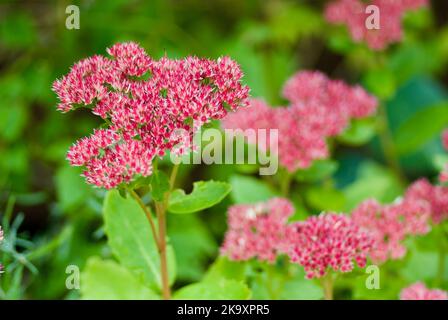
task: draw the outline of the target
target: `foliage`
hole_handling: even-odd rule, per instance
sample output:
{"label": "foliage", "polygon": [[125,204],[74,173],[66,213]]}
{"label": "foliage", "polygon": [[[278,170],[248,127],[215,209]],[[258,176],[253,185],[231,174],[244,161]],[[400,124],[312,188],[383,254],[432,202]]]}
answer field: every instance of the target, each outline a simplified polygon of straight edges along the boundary
{"label": "foliage", "polygon": [[[342,135],[328,140],[332,158],[315,162],[310,168],[297,171],[290,176],[281,170],[276,176],[258,176],[258,165],[182,165],[172,193],[167,173],[171,163],[165,158],[160,160],[152,179],[139,181],[135,186],[145,205],[167,200],[167,232],[169,280],[175,299],[322,299],[324,294],[318,281],[305,280],[303,268],[280,260],[271,265],[255,261],[233,262],[219,255],[219,247],[226,229],[226,212],[230,205],[254,203],[285,194],[284,183],[289,182],[288,194],[297,212],[290,220],[304,220],[309,216],[327,210],[349,212],[363,200],[372,197],[383,203],[394,202],[414,179],[425,176],[434,182],[447,158],[440,141],[440,132],[448,126],[448,73],[448,26],[444,14],[448,9],[446,1],[432,1],[432,8],[411,13],[404,18],[404,40],[379,53],[352,41],[346,29],[328,25],[323,16],[324,1],[254,0],[203,1],[197,0],[73,1],[81,10],[81,29],[69,31],[65,26],[65,8],[50,1],[27,1],[1,3],[0,37],[0,222],[6,239],[0,244],[0,261],[6,269],[0,276],[0,299],[161,299],[160,256],[145,214],[126,188],[107,192],[86,185],[79,170],[69,166],[65,159],[70,144],[99,126],[97,120],[82,110],[65,115],[55,112],[56,98],[51,91],[52,82],[66,73],[75,61],[99,53],[118,41],[137,41],[154,57],[179,58],[190,55],[214,58],[227,54],[240,64],[253,97],[264,98],[271,106],[285,103],[280,93],[287,78],[298,69],[318,69],[333,77],[360,84],[379,99],[382,112],[371,118],[354,121]],[[402,259],[381,266],[381,289],[371,290],[365,288],[366,274],[361,269],[335,281],[335,297],[343,299],[397,299],[401,288],[419,280],[448,291],[448,261],[440,268],[440,250],[448,252],[446,222],[427,235],[409,239],[408,254]],[[68,265],[76,265],[81,271],[81,290],[70,290],[65,285]]]}

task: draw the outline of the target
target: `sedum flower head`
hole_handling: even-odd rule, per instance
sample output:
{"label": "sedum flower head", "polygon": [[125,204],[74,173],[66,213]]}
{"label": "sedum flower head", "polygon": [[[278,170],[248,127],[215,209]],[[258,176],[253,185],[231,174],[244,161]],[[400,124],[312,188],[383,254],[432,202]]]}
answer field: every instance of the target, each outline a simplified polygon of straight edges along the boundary
{"label": "sedum flower head", "polygon": [[274,198],[266,202],[248,205],[235,205],[231,207],[228,212],[228,228],[221,250],[221,254],[228,256],[231,260],[248,260],[252,258],[256,258],[263,261],[274,262],[278,254],[280,254],[284,243],[285,230],[288,218],[293,214],[294,210],[292,205],[288,200],[280,198]]}
{"label": "sedum flower head", "polygon": [[[415,10],[428,5],[428,0],[372,0],[367,3],[360,0],[337,0],[326,6],[325,14],[327,21],[334,24],[346,24],[349,30],[352,38],[355,42],[360,42],[365,41],[370,48],[376,50],[382,50],[392,43],[401,41],[403,34],[401,23],[403,17],[406,11]],[[366,26],[366,20],[371,13],[366,13],[366,9],[368,5],[374,5],[378,7],[380,15],[379,17],[380,29],[368,29]]]}
{"label": "sedum flower head", "polygon": [[438,289],[428,289],[423,282],[418,282],[408,287],[401,290],[400,296],[400,300],[448,300],[448,295],[445,291]]}
{"label": "sedum flower head", "polygon": [[408,189],[406,193],[406,197],[426,202],[429,208],[430,216],[431,219],[434,224],[439,224],[448,218],[448,187],[442,186],[435,186],[431,184],[428,180],[424,179],[420,179],[412,184]]}
{"label": "sedum flower head", "polygon": [[[329,153],[326,141],[327,137],[336,136],[349,126],[351,119],[371,116],[376,110],[378,101],[359,86],[352,87],[339,80],[330,80],[323,74],[319,72],[303,71],[296,74],[286,82],[283,92],[285,97],[292,102],[289,107],[280,107],[272,108],[261,100],[252,100],[249,107],[240,110],[234,114],[229,114],[223,121],[223,127],[227,129],[240,129],[244,130],[251,129],[278,129],[278,149],[269,151],[278,154],[280,164],[291,172],[311,166],[314,160],[326,158]],[[257,145],[262,149],[266,149],[270,141]],[[258,141],[247,141],[254,144]]]}
{"label": "sedum flower head", "polygon": [[391,259],[401,259],[406,253],[406,248],[402,243],[408,236],[426,234],[429,230],[428,219],[430,215],[430,207],[426,202],[419,198],[408,196],[403,199],[400,199],[395,203],[388,205],[383,205],[372,198],[363,202],[353,211],[352,216],[353,221],[364,229],[368,230],[374,239],[371,255],[372,260],[377,263],[381,263]]}
{"label": "sedum flower head", "polygon": [[[247,105],[248,88],[241,83],[242,73],[238,65],[227,56],[214,60],[191,57],[179,60],[174,60],[164,57],[159,60],[155,60],[148,56],[142,48],[134,43],[119,43],[108,49],[110,57],[94,56],[83,60],[75,64],[68,74],[54,83],[53,88],[60,101],[58,109],[64,113],[82,106],[88,106],[94,114],[104,119],[107,125],[75,143],[68,153],[68,159],[73,166],[85,166],[85,175],[87,182],[100,187],[113,188],[122,183],[127,183],[138,175],[147,176],[151,174],[151,161],[156,156],[163,156],[167,150],[186,150],[178,145],[189,142],[194,132],[193,121],[197,127],[213,119],[221,119],[229,112]],[[178,134],[180,130],[189,132],[188,137]]]}
{"label": "sedum flower head", "polygon": [[289,226],[287,235],[289,246],[288,253],[292,261],[304,266],[307,279],[324,277],[331,269],[338,272],[349,272],[353,270],[355,261],[361,267],[366,266],[366,260],[373,242],[372,238],[352,221],[350,217],[342,214],[330,213],[323,213],[317,216],[311,216],[305,221],[301,222],[297,222]]}

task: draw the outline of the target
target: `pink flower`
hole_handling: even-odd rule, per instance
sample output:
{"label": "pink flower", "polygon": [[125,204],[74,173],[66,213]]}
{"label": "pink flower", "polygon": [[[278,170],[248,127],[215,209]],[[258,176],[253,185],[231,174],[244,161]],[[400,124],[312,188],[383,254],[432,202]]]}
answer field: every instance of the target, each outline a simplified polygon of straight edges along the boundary
{"label": "pink flower", "polygon": [[405,197],[423,201],[429,205],[430,213],[433,223],[438,224],[448,218],[448,187],[442,186],[434,186],[429,183],[426,179],[420,179],[412,184],[408,189]]}
{"label": "pink flower", "polygon": [[[290,107],[286,107],[270,108],[264,101],[253,99],[249,107],[241,110],[234,114],[228,115],[222,122],[224,128],[229,129],[240,129],[244,130],[251,129],[257,130],[266,128],[267,136],[270,137],[270,130],[278,130],[278,145],[275,150],[270,150],[273,154],[278,154],[280,164],[292,173],[299,168],[305,168],[310,166],[313,160],[328,157],[328,150],[324,136],[318,132],[311,130],[304,118],[299,118],[299,113],[294,109]],[[261,136],[248,136],[248,143],[255,144],[258,142],[258,147],[266,152],[271,143],[269,139],[260,143]],[[258,141],[252,138],[258,138]]]}
{"label": "pink flower", "polygon": [[428,219],[430,215],[430,206],[425,202],[418,198],[408,196],[390,205],[382,205],[375,200],[370,199],[363,202],[352,212],[352,218],[355,223],[369,232],[374,239],[371,255],[372,260],[377,263],[382,263],[389,259],[401,259],[406,253],[406,248],[402,243],[409,235],[421,235],[426,234],[429,230]]}
{"label": "pink flower", "polygon": [[[234,114],[229,114],[223,121],[223,127],[227,129],[255,129],[278,130],[278,149],[269,151],[278,154],[280,164],[291,172],[311,166],[313,160],[322,159],[328,157],[329,153],[326,141],[328,137],[338,135],[349,125],[352,118],[360,118],[372,115],[377,107],[377,100],[359,86],[350,87],[341,81],[328,79],[325,75],[319,72],[301,71],[288,80],[284,89],[284,96],[293,103],[288,107],[281,107],[271,108],[263,100],[252,100],[249,108],[244,108]],[[262,149],[266,149],[269,144],[269,140],[257,146]],[[252,144],[258,141],[247,141]]]}
{"label": "pink flower", "polygon": [[400,294],[400,300],[448,300],[448,295],[445,291],[438,289],[428,289],[423,282],[418,282],[408,287],[403,289]]}
{"label": "pink flower", "polygon": [[327,274],[330,268],[339,272],[349,272],[353,270],[354,266],[354,261],[361,267],[365,267],[366,263],[366,259],[372,246],[373,239],[353,222],[350,217],[342,214],[328,213],[324,213],[317,216],[311,216],[305,221],[292,224],[288,229],[287,236],[290,246],[288,252],[292,262],[296,262],[304,267],[307,278],[320,278]]}
{"label": "pink flower", "polygon": [[284,97],[291,101],[293,107],[299,118],[305,118],[309,129],[317,131],[326,136],[335,136],[341,133],[349,126],[351,119],[368,117],[374,114],[378,105],[376,98],[368,94],[364,89],[359,86],[350,86],[339,80],[332,80],[322,73],[317,71],[301,71],[292,76],[286,83],[283,90]]}
{"label": "pink flower", "polygon": [[[106,50],[112,57],[95,56],[81,61],[74,65],[68,74],[54,83],[53,88],[60,100],[59,111],[66,112],[85,105],[91,109],[92,113],[106,120],[107,127],[95,131],[91,136],[79,140],[70,150],[67,157],[72,165],[86,167],[84,174],[88,183],[109,189],[131,181],[138,176],[148,176],[152,173],[151,164],[154,156],[163,156],[168,149],[177,152],[185,152],[197,127],[214,119],[221,119],[230,111],[246,106],[249,89],[241,84],[242,73],[238,65],[228,57],[222,57],[215,61],[193,57],[180,60],[172,60],[165,57],[158,60],[151,59],[140,46],[134,43],[119,43]],[[188,132],[188,137],[183,136]]]}
{"label": "pink flower", "polygon": [[228,228],[221,250],[221,254],[228,256],[231,260],[248,260],[252,258],[256,258],[263,261],[274,262],[284,244],[285,230],[288,218],[292,215],[294,210],[292,205],[288,200],[280,198],[274,198],[266,202],[250,205],[235,205],[231,207],[228,212]]}
{"label": "pink flower", "polygon": [[[337,0],[326,6],[325,15],[328,22],[335,24],[346,24],[354,41],[358,42],[365,41],[369,47],[375,50],[381,50],[387,47],[390,43],[399,42],[402,38],[402,30],[401,21],[405,12],[409,10],[414,10],[428,5],[428,0],[375,0],[365,3],[360,0]],[[368,29],[365,22],[371,13],[366,13],[366,9],[368,5],[374,5],[378,7],[380,15],[379,17],[380,29]]]}

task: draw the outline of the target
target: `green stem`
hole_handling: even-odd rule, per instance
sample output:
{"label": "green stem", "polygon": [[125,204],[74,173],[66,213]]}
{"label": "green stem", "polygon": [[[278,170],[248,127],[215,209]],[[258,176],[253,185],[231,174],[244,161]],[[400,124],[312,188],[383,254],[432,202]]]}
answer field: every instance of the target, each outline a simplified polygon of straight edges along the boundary
{"label": "green stem", "polygon": [[322,284],[324,291],[324,296],[325,300],[333,300],[333,290],[334,280],[331,273],[329,273],[323,277],[322,280]]}
{"label": "green stem", "polygon": [[129,192],[143,210],[150,224],[152,233],[157,246],[160,258],[160,267],[162,287],[162,293],[163,299],[168,300],[171,298],[171,291],[169,282],[169,278],[167,256],[167,240],[166,213],[168,204],[169,196],[173,188],[177,174],[179,165],[175,165],[172,170],[170,178],[170,189],[165,195],[163,201],[159,201],[155,202],[155,206],[157,218],[157,229],[151,211],[143,202],[140,196],[133,190],[129,190]]}
{"label": "green stem", "polygon": [[441,238],[439,241],[438,246],[439,252],[438,263],[437,284],[440,287],[442,287],[444,283],[444,277],[446,262],[445,264],[446,248],[446,235],[444,231],[443,233],[443,226],[441,225],[438,227],[441,228],[441,232],[440,232],[442,240]]}
{"label": "green stem", "polygon": [[280,187],[281,194],[285,197],[286,197],[289,195],[290,187],[292,179],[292,175],[287,171],[285,170],[283,174],[281,175]]}
{"label": "green stem", "polygon": [[277,299],[277,295],[273,285],[274,272],[273,274],[272,266],[267,263],[263,263],[263,268],[265,272],[266,278],[266,286],[270,299],[274,300]]}
{"label": "green stem", "polygon": [[168,205],[169,196],[174,186],[175,180],[179,169],[179,165],[174,165],[170,177],[170,187],[169,191],[165,194],[163,202],[156,202],[156,210],[158,219],[159,235],[160,245],[159,249],[161,268],[162,291],[163,299],[168,300],[171,298],[171,292],[169,283],[169,279],[167,257],[166,224],[166,212]]}
{"label": "green stem", "polygon": [[155,242],[160,251],[160,240],[157,233],[156,228],[153,217],[152,216],[151,210],[145,205],[139,195],[133,190],[129,190],[130,195],[135,199],[144,212],[150,224],[151,229]]}
{"label": "green stem", "polygon": [[162,294],[164,300],[169,300],[171,297],[171,292],[169,282],[168,266],[166,249],[167,245],[166,238],[166,209],[164,205],[160,203],[156,203],[157,219],[158,217],[159,235],[160,245],[159,249],[160,261],[161,274],[162,286]]}

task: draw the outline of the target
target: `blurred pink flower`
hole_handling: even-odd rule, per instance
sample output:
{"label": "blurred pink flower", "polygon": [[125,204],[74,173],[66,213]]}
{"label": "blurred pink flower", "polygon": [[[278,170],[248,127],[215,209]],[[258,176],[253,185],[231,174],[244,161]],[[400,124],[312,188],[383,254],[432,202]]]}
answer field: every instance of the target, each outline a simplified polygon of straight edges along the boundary
{"label": "blurred pink flower", "polygon": [[417,200],[425,201],[429,206],[431,218],[433,223],[438,224],[448,218],[448,187],[442,186],[434,186],[425,179],[420,179],[412,184],[408,189],[405,196],[407,198],[411,198]]}
{"label": "blurred pink flower", "polygon": [[[228,57],[222,57],[215,61],[193,57],[180,60],[172,60],[165,57],[158,60],[151,59],[140,46],[134,43],[119,43],[106,50],[113,58],[95,56],[83,60],[74,65],[68,74],[53,84],[53,88],[60,100],[58,109],[64,113],[81,106],[91,107],[92,113],[106,120],[107,127],[96,131],[89,137],[79,140],[69,151],[68,158],[72,165],[85,166],[85,175],[88,183],[109,189],[130,181],[137,175],[147,176],[151,174],[151,161],[156,156],[163,156],[167,150],[186,150],[178,147],[178,143],[186,143],[194,134],[193,121],[197,127],[213,119],[221,119],[229,112],[247,105],[248,88],[241,83],[242,73],[238,65]],[[190,133],[188,138],[176,134],[180,130],[185,130]]]}
{"label": "blurred pink flower", "polygon": [[428,289],[423,282],[418,282],[408,287],[401,290],[400,296],[400,300],[448,300],[448,295],[445,291],[438,289]]}
{"label": "blurred pink flower", "polygon": [[315,131],[325,136],[335,136],[341,133],[349,126],[351,119],[364,118],[374,114],[378,105],[377,99],[369,94],[360,86],[350,86],[340,80],[334,80],[330,79],[324,74],[318,71],[301,71],[292,76],[286,83],[283,90],[284,97],[290,101],[294,110],[299,118],[303,118],[309,130]]}
{"label": "blurred pink flower", "polygon": [[221,253],[233,260],[248,260],[252,258],[256,258],[262,261],[274,262],[284,244],[285,230],[288,218],[293,214],[294,210],[293,205],[286,199],[278,198],[274,198],[266,202],[254,204],[240,205],[235,205],[229,208],[228,215],[228,227],[223,244],[221,248]]}
{"label": "blurred pink flower", "polygon": [[[409,10],[414,10],[428,5],[428,0],[373,0],[367,3],[360,0],[337,0],[326,6],[325,15],[328,22],[335,24],[346,24],[354,41],[357,42],[365,41],[369,47],[375,50],[381,50],[387,47],[390,43],[399,42],[402,38],[402,30],[401,21],[405,12]],[[368,5],[374,5],[378,7],[380,11],[380,29],[368,29],[366,26],[366,20],[370,14],[365,12]]]}
{"label": "blurred pink flower", "polygon": [[327,274],[330,268],[339,272],[349,272],[353,270],[354,266],[354,261],[361,267],[365,267],[366,263],[366,259],[373,244],[373,239],[352,221],[350,217],[342,214],[328,213],[323,213],[318,216],[311,216],[306,221],[294,223],[288,227],[287,236],[287,240],[290,246],[288,252],[292,262],[296,262],[304,267],[307,278],[319,278]]}
{"label": "blurred pink flower", "polygon": [[371,255],[372,260],[376,263],[382,263],[390,259],[400,259],[405,255],[407,250],[403,243],[406,238],[411,235],[422,235],[428,233],[430,229],[428,222],[430,215],[430,207],[427,202],[415,197],[408,196],[392,204],[386,205],[382,205],[372,198],[363,202],[353,211],[352,216],[353,221],[358,225],[369,232],[375,240],[372,248]]}
{"label": "blurred pink flower", "polygon": [[[359,86],[351,87],[339,80],[331,80],[320,72],[303,71],[297,73],[287,81],[283,91],[284,95],[292,104],[288,107],[281,107],[271,108],[263,100],[252,100],[249,108],[244,108],[233,114],[229,114],[223,121],[223,127],[227,129],[240,129],[244,130],[251,129],[278,129],[278,150],[269,150],[278,154],[280,164],[292,173],[301,168],[308,168],[314,160],[321,159],[328,157],[329,153],[326,141],[328,137],[338,135],[349,126],[351,119],[366,117],[375,113],[378,104],[376,99]],[[264,149],[270,144],[268,142],[257,147]],[[247,141],[252,144],[257,141]]]}
{"label": "blurred pink flower", "polygon": [[[275,154],[278,154],[280,164],[292,173],[299,168],[306,168],[310,166],[315,159],[320,159],[328,157],[328,150],[324,136],[320,133],[309,129],[305,118],[300,118],[298,111],[291,107],[281,107],[273,108],[267,105],[264,101],[256,99],[252,99],[249,107],[241,110],[233,114],[229,114],[222,122],[224,129],[240,129],[244,130],[251,129],[266,129],[269,137],[270,130],[278,130],[278,145],[275,150],[268,150]],[[260,137],[251,136],[247,136],[249,144],[256,144],[258,141],[258,148],[266,152],[270,144],[269,138],[264,142],[260,144]],[[252,142],[251,138],[255,138]]]}

